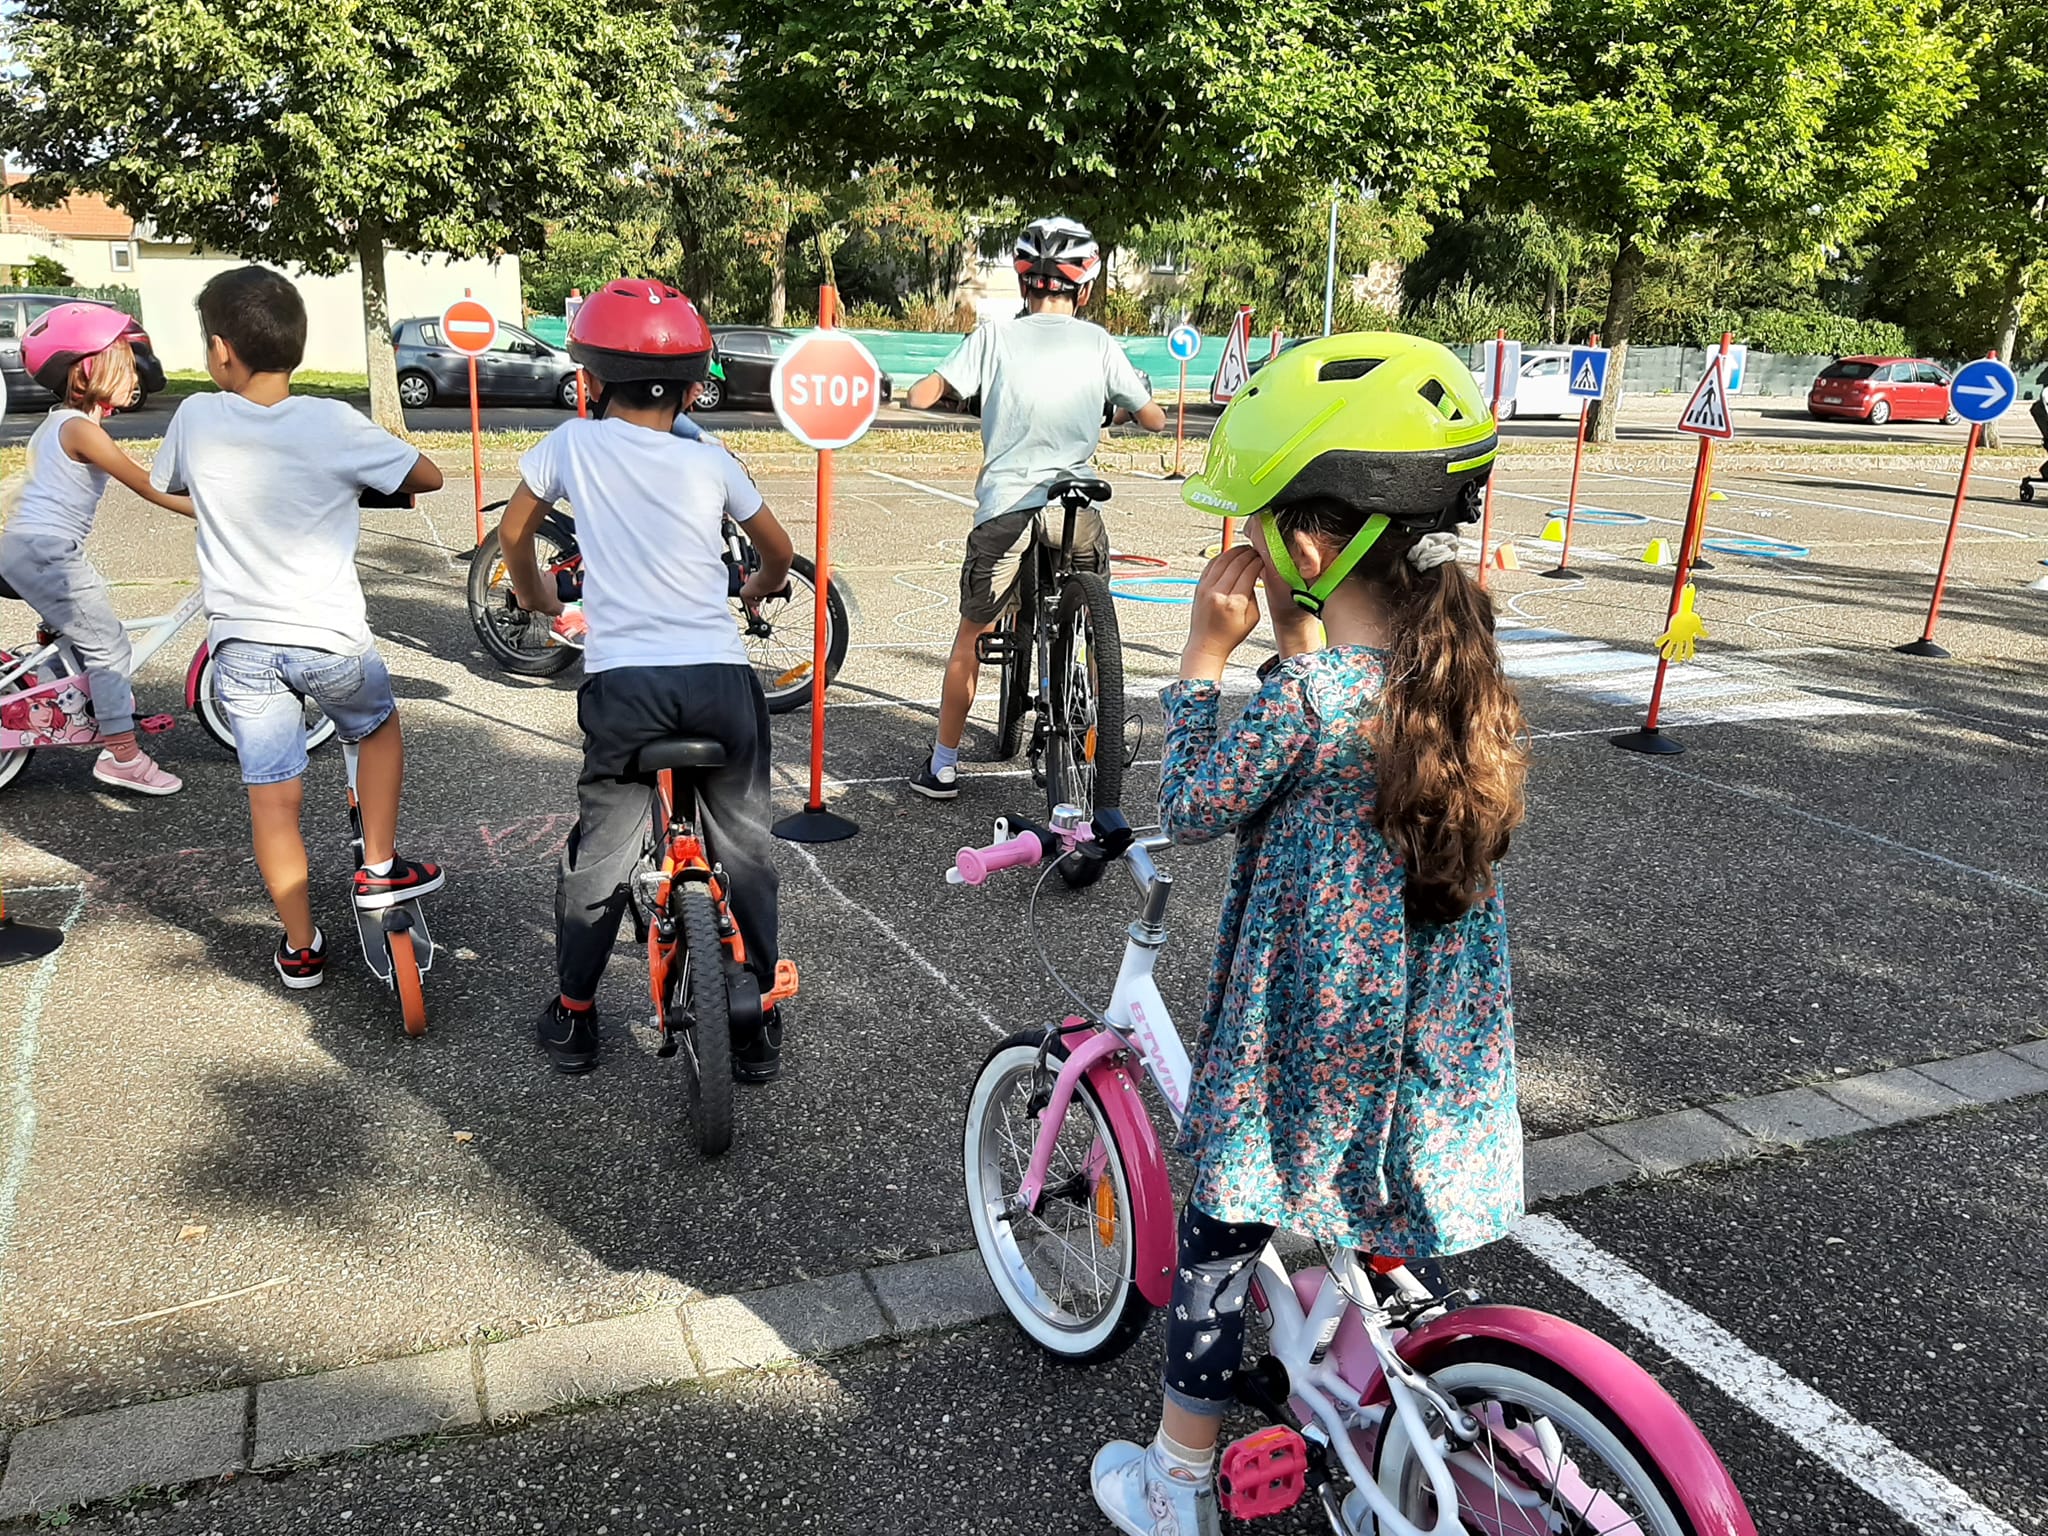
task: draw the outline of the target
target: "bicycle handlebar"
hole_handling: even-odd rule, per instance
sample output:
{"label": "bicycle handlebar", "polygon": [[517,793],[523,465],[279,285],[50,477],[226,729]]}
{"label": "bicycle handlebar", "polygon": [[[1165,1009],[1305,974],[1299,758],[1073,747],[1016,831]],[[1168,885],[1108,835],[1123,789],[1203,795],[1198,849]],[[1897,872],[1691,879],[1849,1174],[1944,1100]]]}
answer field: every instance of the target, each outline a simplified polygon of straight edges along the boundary
{"label": "bicycle handlebar", "polygon": [[980,849],[962,848],[957,852],[954,867],[946,873],[949,883],[979,886],[991,875],[1002,870],[1022,866],[1035,866],[1058,851],[1061,839],[1058,834],[1036,827],[1028,827],[1014,836]]}

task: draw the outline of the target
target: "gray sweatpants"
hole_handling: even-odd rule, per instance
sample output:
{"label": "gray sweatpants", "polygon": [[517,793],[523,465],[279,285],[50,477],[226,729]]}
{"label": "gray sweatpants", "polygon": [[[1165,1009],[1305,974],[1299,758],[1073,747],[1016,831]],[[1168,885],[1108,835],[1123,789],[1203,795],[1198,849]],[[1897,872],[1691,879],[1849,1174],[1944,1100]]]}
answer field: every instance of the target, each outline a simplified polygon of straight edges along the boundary
{"label": "gray sweatpants", "polygon": [[10,527],[0,535],[0,575],[41,617],[47,627],[60,632],[78,658],[90,681],[93,708],[103,735],[133,731],[135,705],[130,680],[133,664],[129,637],[111,603],[107,583],[85,556],[81,541],[61,535],[18,531]]}

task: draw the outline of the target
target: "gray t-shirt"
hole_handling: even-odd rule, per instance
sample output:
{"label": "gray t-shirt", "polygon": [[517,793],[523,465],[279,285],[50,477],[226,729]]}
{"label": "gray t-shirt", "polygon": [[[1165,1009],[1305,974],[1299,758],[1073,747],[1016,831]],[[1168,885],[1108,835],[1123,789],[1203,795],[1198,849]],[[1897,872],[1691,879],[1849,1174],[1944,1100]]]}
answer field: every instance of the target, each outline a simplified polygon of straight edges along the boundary
{"label": "gray t-shirt", "polygon": [[27,467],[17,503],[7,522],[8,531],[74,539],[82,543],[90,532],[109,477],[105,471],[70,458],[59,439],[68,421],[87,419],[83,412],[65,406],[53,409],[31,435],[27,451]]}
{"label": "gray t-shirt", "polygon": [[294,395],[267,407],[223,391],[191,396],[176,411],[154,460],[151,482],[160,490],[190,492],[197,511],[197,553],[211,644],[237,639],[345,652],[361,651],[372,643],[354,559],[361,526],[357,499],[365,486],[386,494],[398,490],[420,454],[342,401]]}
{"label": "gray t-shirt", "polygon": [[1151,400],[1143,381],[1118,344],[1100,326],[1070,315],[1037,314],[981,326],[935,371],[962,398],[980,394],[984,461],[976,486],[976,525],[1016,509],[1045,505],[1047,488],[1058,479],[1089,473],[1100,438],[1106,403],[1135,412]]}

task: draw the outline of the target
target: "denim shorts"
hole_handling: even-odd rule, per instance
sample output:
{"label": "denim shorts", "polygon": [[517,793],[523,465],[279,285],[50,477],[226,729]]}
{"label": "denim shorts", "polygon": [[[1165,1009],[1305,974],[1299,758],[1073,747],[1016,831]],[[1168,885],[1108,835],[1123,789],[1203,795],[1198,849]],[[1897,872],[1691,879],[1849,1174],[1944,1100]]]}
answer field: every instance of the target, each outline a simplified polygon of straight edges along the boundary
{"label": "denim shorts", "polygon": [[373,646],[355,654],[245,640],[227,640],[214,653],[214,693],[231,725],[245,785],[281,783],[303,776],[308,763],[303,701],[311,701],[333,722],[343,742],[359,742],[379,728],[396,710],[387,668]]}

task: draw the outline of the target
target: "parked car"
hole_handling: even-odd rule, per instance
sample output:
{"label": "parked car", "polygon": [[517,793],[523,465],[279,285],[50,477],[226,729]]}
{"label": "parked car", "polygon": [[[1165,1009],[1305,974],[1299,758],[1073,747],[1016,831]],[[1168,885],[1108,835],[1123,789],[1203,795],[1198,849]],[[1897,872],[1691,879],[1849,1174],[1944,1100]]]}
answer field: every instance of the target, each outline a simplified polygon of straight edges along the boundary
{"label": "parked car", "polygon": [[1928,359],[1858,356],[1842,358],[1823,369],[1810,388],[1807,404],[1810,415],[1817,419],[1854,419],[1880,426],[1891,420],[1956,422],[1960,419],[1952,410],[1949,398],[1950,374]]}
{"label": "parked car", "polygon": [[1546,348],[1525,352],[1518,373],[1515,398],[1503,403],[1499,414],[1502,420],[1530,417],[1577,417],[1582,401],[1570,394],[1568,376],[1570,349]]}
{"label": "parked car", "polygon": [[[554,347],[520,328],[500,323],[492,348],[476,357],[479,402],[543,402],[574,411],[577,403],[576,367],[566,351]],[[407,408],[422,408],[443,400],[468,401],[468,356],[443,343],[437,317],[406,319],[393,328],[400,401]]]}
{"label": "parked car", "polygon": [[[74,302],[102,303],[61,294],[0,292],[0,375],[4,375],[6,405],[9,409],[32,406],[40,408],[55,402],[56,397],[28,376],[22,363],[21,340],[28,326],[44,312],[59,305]],[[135,321],[124,334],[134,352],[141,390],[130,409],[139,409],[151,395],[165,388],[165,371],[140,323]]]}
{"label": "parked car", "polygon": [[[769,381],[776,360],[800,338],[798,332],[765,326],[713,325],[714,356],[724,376],[707,378],[694,409],[702,412],[735,405],[768,405],[771,401]],[[886,372],[881,379],[881,401],[887,405],[892,399],[892,387]]]}

